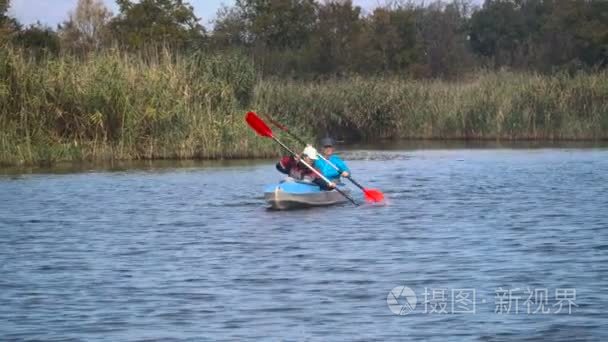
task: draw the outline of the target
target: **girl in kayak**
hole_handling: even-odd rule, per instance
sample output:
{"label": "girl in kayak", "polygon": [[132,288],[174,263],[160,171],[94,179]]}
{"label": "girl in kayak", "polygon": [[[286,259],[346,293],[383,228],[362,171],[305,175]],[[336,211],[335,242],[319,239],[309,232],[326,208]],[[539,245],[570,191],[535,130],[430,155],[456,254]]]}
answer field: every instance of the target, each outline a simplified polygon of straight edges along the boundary
{"label": "girl in kayak", "polygon": [[319,177],[310,169],[300,161],[305,161],[308,165],[313,166],[318,157],[317,152],[312,146],[307,146],[301,154],[301,160],[299,156],[285,156],[275,165],[278,171],[285,174],[294,179],[300,181],[305,181],[314,183],[320,186],[321,189],[328,190],[335,188],[335,183],[331,182],[328,184]]}
{"label": "girl in kayak", "polygon": [[324,176],[330,180],[338,182],[341,176],[346,178],[350,176],[350,171],[346,164],[341,158],[334,154],[334,146],[335,144],[333,138],[327,137],[321,140],[321,144],[323,147],[323,156],[331,163],[339,169],[337,170],[331,165],[326,161],[322,159],[317,159],[314,164],[315,168],[319,170]]}

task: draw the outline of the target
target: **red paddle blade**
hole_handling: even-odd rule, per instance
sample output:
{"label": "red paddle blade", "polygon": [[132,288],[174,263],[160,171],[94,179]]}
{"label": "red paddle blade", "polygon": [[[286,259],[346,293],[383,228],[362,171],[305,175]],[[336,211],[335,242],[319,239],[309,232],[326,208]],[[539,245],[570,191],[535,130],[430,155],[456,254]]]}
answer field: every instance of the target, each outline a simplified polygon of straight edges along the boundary
{"label": "red paddle blade", "polygon": [[372,202],[380,202],[384,201],[384,194],[378,190],[374,189],[364,189],[364,196],[367,201]]}
{"label": "red paddle blade", "polygon": [[248,124],[258,135],[272,138],[273,136],[272,130],[268,127],[265,122],[258,117],[255,112],[248,112],[245,117],[245,119]]}

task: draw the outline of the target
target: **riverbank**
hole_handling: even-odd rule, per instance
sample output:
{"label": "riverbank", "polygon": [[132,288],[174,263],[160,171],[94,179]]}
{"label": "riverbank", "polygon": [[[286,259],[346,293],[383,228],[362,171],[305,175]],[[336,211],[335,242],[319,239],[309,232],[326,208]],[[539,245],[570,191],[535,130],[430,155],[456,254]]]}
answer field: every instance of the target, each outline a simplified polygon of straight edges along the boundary
{"label": "riverbank", "polygon": [[65,161],[146,160],[157,159],[225,159],[270,157],[280,152],[271,141],[257,137],[243,121],[243,114],[250,109],[271,114],[307,139],[329,133],[349,141],[395,139],[594,140],[608,139],[608,72],[589,74],[547,76],[506,72],[480,72],[458,82],[434,80],[408,80],[384,77],[368,78],[354,77],[313,82],[304,81],[260,80],[248,57],[234,54],[178,56],[165,52],[153,54],[126,55],[114,50],[82,58],[66,56],[34,60],[13,49],[4,49],[0,54],[0,165],[50,165]]}
{"label": "riverbank", "polygon": [[[513,152],[519,150],[528,150],[538,154],[545,150],[591,151],[595,150],[608,149],[608,141],[604,140],[600,141],[582,140],[575,141],[565,140],[465,140],[461,139],[409,140],[394,139],[377,141],[372,143],[363,142],[345,145],[341,144],[338,150],[339,155],[350,162],[357,161],[368,161],[387,162],[405,158],[420,153],[449,153],[453,151],[493,150],[497,153]],[[157,159],[140,160],[133,159],[121,160],[59,161],[51,165],[38,164],[30,165],[16,165],[0,167],[0,176],[19,177],[30,174],[62,174],[100,172],[123,172],[130,171],[163,173],[177,170],[212,169],[243,167],[253,167],[263,164],[268,165],[268,174],[281,175],[274,170],[274,164],[277,159],[275,155],[263,158],[223,159]]]}
{"label": "riverbank", "polygon": [[294,120],[302,126],[313,127],[315,132],[338,131],[344,136],[356,140],[403,139],[562,140],[600,140],[608,138],[608,72],[570,76],[563,74],[552,76],[506,72],[481,72],[459,82],[449,82],[438,80],[402,80],[394,78],[354,78],[314,83],[271,81],[260,82],[256,89],[256,107],[271,113],[281,113],[284,121]]}
{"label": "riverbank", "polygon": [[252,65],[244,57],[237,55],[192,56],[186,57],[163,53],[148,55],[126,55],[113,50],[81,59],[69,55],[35,61],[16,50],[7,49],[0,54],[0,165],[13,165],[52,164],[63,161],[170,159],[227,159],[271,156],[277,152],[275,146],[265,140],[256,138],[243,123],[244,108],[248,106],[255,80],[255,73]]}

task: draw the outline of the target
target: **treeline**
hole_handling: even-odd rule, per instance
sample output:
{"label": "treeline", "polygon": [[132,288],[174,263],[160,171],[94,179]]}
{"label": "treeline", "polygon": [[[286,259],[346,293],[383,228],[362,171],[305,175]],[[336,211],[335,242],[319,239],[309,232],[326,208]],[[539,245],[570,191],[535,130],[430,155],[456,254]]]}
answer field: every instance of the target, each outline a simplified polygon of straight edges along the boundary
{"label": "treeline", "polygon": [[421,78],[458,78],[473,70],[506,68],[547,73],[558,71],[597,70],[608,66],[608,0],[487,0],[478,8],[469,0],[439,1],[431,2],[395,1],[367,12],[347,0],[236,0],[234,6],[222,8],[214,19],[212,28],[206,30],[188,2],[179,0],[116,0],[120,13],[113,14],[98,0],[79,0],[77,7],[56,29],[39,25],[23,27],[13,18],[7,17],[8,0],[0,2],[0,41],[24,48],[34,55],[66,53],[82,55],[95,51],[113,48],[129,51],[139,51],[161,46],[188,52],[238,51],[251,57],[259,74],[291,78],[310,78],[351,75],[394,75]]}

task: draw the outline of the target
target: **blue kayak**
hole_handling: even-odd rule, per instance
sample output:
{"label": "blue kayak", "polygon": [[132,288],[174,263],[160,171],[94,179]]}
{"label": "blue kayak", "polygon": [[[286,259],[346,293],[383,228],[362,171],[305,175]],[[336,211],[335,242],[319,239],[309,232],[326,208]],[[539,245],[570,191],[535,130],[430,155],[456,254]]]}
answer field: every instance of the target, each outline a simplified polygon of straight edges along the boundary
{"label": "blue kayak", "polygon": [[[265,200],[269,203],[271,208],[280,210],[298,208],[332,205],[348,201],[345,197],[335,190],[327,191],[321,190],[318,185],[306,182],[299,182],[289,178],[279,184],[269,185],[265,188],[264,193]],[[340,190],[348,194],[351,190],[340,184]]]}

